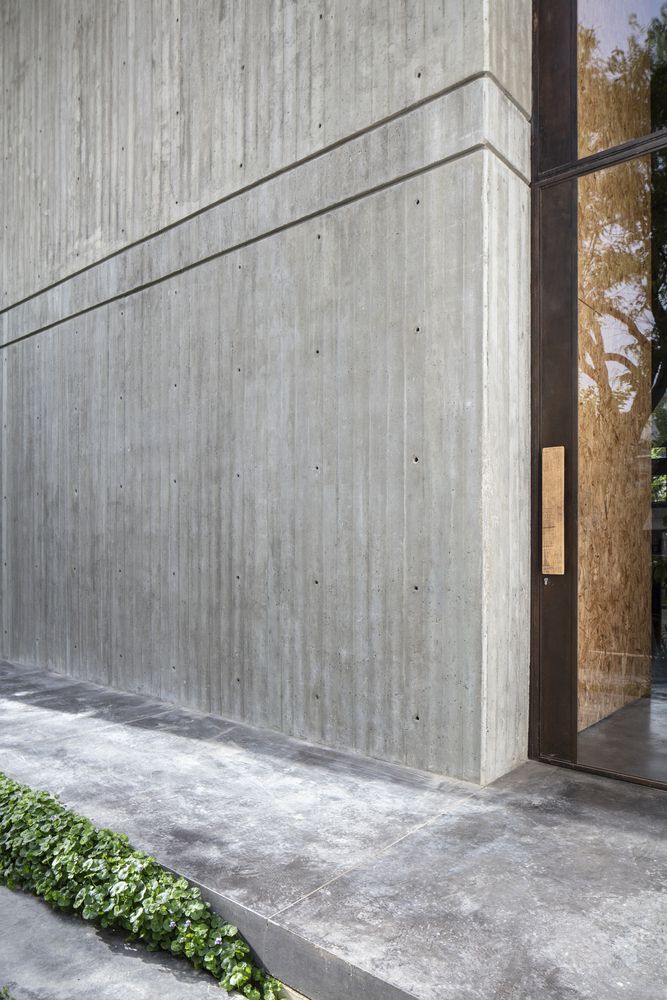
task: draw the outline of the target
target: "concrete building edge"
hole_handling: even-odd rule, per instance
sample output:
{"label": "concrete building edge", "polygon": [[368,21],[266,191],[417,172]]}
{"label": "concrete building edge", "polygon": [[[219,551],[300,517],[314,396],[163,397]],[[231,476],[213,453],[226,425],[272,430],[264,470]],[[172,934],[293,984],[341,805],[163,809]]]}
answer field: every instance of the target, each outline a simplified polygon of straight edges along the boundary
{"label": "concrete building edge", "polygon": [[[502,230],[502,206],[496,172],[511,174],[505,159],[488,148],[483,151],[484,169],[483,199],[484,251],[483,289],[484,303],[483,350],[482,507],[482,676],[481,733],[479,785],[486,786],[526,762],[528,755],[530,644],[530,186],[512,170],[509,184],[514,184],[525,216],[511,217],[506,231],[507,253],[500,252],[494,241]],[[511,465],[516,465],[516,495],[507,501],[516,505],[505,512],[505,522],[498,524],[497,511],[505,484],[492,439],[498,428],[498,412],[492,412],[491,391],[498,383],[499,372],[504,374],[502,352],[509,356],[514,341],[517,353],[508,364],[507,382],[502,388],[503,402],[507,403],[507,425],[501,429],[515,452]],[[509,574],[510,615],[516,614],[521,624],[518,628],[505,613],[497,580],[501,563]],[[504,309],[498,310],[497,292],[502,285],[508,293]],[[506,553],[500,552],[500,535],[509,541]],[[502,692],[506,699],[505,712],[498,703]],[[495,684],[490,707],[489,684]],[[509,739],[506,724],[509,717],[512,721]],[[509,567],[503,563],[504,555],[509,557]]]}

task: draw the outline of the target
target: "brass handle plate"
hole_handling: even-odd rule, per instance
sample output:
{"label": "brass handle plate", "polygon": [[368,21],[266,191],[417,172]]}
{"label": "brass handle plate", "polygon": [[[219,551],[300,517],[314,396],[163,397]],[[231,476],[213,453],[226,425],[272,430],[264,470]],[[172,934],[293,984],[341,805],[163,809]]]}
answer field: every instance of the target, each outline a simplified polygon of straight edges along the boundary
{"label": "brass handle plate", "polygon": [[565,533],[564,510],[565,462],[565,450],[563,446],[542,448],[542,575],[563,575],[565,571]]}

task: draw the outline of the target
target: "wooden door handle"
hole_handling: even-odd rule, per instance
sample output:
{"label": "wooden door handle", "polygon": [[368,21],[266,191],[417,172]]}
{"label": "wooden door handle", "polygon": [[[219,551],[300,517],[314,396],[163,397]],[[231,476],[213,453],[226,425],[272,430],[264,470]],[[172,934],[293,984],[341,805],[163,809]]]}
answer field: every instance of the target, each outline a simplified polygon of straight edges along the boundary
{"label": "wooden door handle", "polygon": [[564,515],[565,459],[565,450],[563,446],[542,448],[542,575],[563,575],[565,571],[565,519]]}

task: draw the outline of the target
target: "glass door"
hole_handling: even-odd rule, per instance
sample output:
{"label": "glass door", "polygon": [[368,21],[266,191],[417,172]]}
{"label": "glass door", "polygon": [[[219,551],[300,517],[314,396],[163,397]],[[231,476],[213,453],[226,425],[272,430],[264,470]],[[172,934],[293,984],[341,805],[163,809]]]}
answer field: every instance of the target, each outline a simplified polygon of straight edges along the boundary
{"label": "glass door", "polygon": [[578,439],[577,691],[577,758],[578,762],[667,781],[667,689],[665,671],[667,636],[667,475],[667,349],[667,292],[665,247],[653,218],[665,212],[665,158],[662,154],[635,158],[577,179],[578,278],[577,433]]}
{"label": "glass door", "polygon": [[548,45],[561,70],[537,73],[535,204],[535,454],[536,508],[534,679],[532,750],[537,757],[667,786],[667,132],[667,6],[652,0],[581,0],[577,3],[538,4],[537,60]]}

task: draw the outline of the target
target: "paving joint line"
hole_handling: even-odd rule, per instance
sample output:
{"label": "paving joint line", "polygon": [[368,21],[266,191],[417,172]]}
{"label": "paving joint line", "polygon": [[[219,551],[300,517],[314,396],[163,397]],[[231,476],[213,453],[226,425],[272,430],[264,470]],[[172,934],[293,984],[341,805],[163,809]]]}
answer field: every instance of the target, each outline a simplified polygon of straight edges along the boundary
{"label": "paving joint line", "polygon": [[440,811],[414,827],[384,846],[371,853],[368,858],[353,865],[340,872],[325,882],[320,886],[273,912],[268,917],[273,920],[277,916],[296,906],[342,878],[376,860],[397,845],[435,822],[442,817],[455,815],[472,799],[478,797],[477,791],[473,789],[447,809]]}

